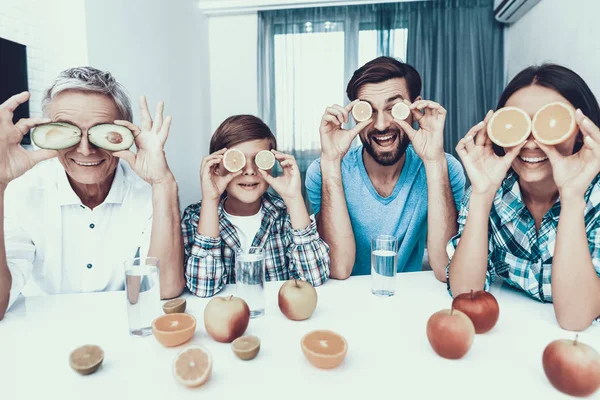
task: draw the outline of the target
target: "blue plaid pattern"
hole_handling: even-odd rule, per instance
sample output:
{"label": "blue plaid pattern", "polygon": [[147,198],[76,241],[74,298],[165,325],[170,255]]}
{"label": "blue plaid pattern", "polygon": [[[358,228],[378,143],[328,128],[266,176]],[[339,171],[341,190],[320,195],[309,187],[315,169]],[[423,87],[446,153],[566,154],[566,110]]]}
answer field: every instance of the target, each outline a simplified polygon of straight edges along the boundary
{"label": "blue plaid pattern", "polygon": [[[543,218],[537,233],[534,219],[522,200],[517,174],[510,172],[504,180],[496,195],[491,209],[488,234],[488,264],[485,285],[485,290],[489,290],[490,285],[494,282],[495,276],[500,276],[507,283],[524,291],[532,297],[542,302],[552,302],[551,277],[551,270],[561,207],[559,198]],[[594,267],[600,277],[600,175],[598,175],[585,193],[585,223],[589,247]],[[470,187],[465,196],[458,218],[459,231],[447,244],[447,253],[451,260],[459,242],[466,223],[471,192]],[[445,272],[448,277],[449,263]],[[450,283],[448,278],[448,289],[450,292]]]}
{"label": "blue plaid pattern", "polygon": [[[311,223],[307,228],[299,230],[292,229],[291,221],[284,202],[279,196],[267,192],[262,197],[263,217],[260,228],[252,242],[252,247],[263,247],[265,254],[265,277],[267,281],[304,278],[314,286],[322,285],[329,277],[330,269],[329,247],[319,236],[314,218],[311,214]],[[209,297],[219,292],[227,284],[235,283],[235,251],[241,247],[235,228],[225,216],[223,207],[226,197],[222,197],[218,208],[220,233],[218,239],[197,234],[197,228],[200,214],[201,202],[190,205],[186,209],[181,223],[184,243],[186,284],[190,291],[201,297]]]}

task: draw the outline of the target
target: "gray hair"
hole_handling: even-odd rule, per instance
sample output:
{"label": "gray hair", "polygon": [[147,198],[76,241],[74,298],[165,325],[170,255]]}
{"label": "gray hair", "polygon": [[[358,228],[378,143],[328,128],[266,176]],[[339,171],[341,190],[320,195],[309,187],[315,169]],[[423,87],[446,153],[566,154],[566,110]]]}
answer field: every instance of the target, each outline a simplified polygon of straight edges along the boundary
{"label": "gray hair", "polygon": [[122,119],[132,122],[132,111],[130,99],[123,85],[116,81],[110,72],[104,71],[91,67],[79,67],[65,70],[59,74],[50,87],[45,91],[42,103],[42,109],[45,115],[47,115],[47,109],[51,101],[60,93],[67,90],[75,90],[99,93],[109,96],[114,100]]}

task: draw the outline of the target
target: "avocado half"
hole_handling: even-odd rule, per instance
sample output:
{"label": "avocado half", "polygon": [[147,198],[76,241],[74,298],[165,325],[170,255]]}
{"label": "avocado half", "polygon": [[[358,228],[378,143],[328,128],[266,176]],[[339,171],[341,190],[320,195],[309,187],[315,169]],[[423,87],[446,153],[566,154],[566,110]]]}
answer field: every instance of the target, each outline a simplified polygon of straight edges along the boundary
{"label": "avocado half", "polygon": [[112,124],[102,124],[93,127],[88,130],[88,137],[90,142],[100,148],[111,151],[119,151],[128,149],[134,144],[134,135],[129,129],[123,126]]}
{"label": "avocado half", "polygon": [[36,146],[45,149],[58,150],[68,148],[73,146],[80,142],[82,133],[78,127],[67,123],[50,123],[36,126],[31,134],[32,140]]}

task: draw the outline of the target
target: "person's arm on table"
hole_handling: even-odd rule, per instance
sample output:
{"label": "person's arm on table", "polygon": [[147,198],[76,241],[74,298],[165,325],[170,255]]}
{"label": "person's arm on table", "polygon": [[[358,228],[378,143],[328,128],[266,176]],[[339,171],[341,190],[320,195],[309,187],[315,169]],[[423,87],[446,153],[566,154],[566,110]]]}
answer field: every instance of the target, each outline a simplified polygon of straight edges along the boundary
{"label": "person's arm on table", "polygon": [[578,152],[570,156],[563,156],[552,146],[538,144],[548,157],[553,169],[553,176],[559,191],[561,207],[552,266],[551,281],[554,308],[559,325],[564,329],[578,331],[586,329],[600,313],[600,229],[598,220],[588,240],[586,231],[585,212],[586,205],[584,196],[594,178],[600,173],[600,130],[578,110],[576,114],[576,119],[584,139],[584,145]]}
{"label": "person's arm on table", "polygon": [[129,128],[134,134],[137,154],[127,150],[114,153],[114,155],[127,161],[138,176],[152,186],[152,194],[153,216],[148,256],[160,258],[160,284],[161,298],[166,299],[175,297],[181,294],[185,286],[183,266],[183,246],[180,225],[180,218],[177,191],[177,183],[168,165],[164,151],[164,146],[168,136],[172,117],[167,117],[163,122],[163,111],[164,105],[161,101],[157,107],[153,121],[150,115],[145,97],[140,97],[140,110],[142,122],[142,129],[127,121],[115,121],[115,123]]}
{"label": "person's arm on table", "polygon": [[[10,98],[0,105],[0,219],[2,223],[0,230],[0,320],[3,318],[11,300],[11,289],[13,285],[13,278],[9,266],[6,244],[9,238],[5,236],[5,192],[9,183],[23,174],[39,162],[57,156],[57,151],[51,150],[44,150],[28,151],[20,145],[23,136],[31,129],[37,125],[50,122],[48,118],[29,118],[19,120],[16,124],[12,123],[14,112],[17,107],[29,100],[29,92],[23,92]],[[21,287],[13,289],[13,298],[20,291]],[[28,261],[24,263],[29,266],[32,264]]]}
{"label": "person's arm on table", "polygon": [[419,125],[419,130],[415,131],[409,123],[403,120],[393,119],[396,123],[406,132],[417,154],[421,159],[425,167],[428,193],[428,211],[427,246],[429,263],[437,279],[446,282],[446,267],[448,263],[448,256],[446,252],[446,246],[448,242],[457,232],[457,205],[454,198],[449,176],[448,165],[443,146],[443,133],[447,111],[440,104],[426,100],[417,100],[409,106],[414,119]]}
{"label": "person's arm on table", "polygon": [[200,297],[210,297],[222,290],[225,285],[225,266],[222,259],[221,252],[222,241],[220,235],[219,218],[218,209],[221,196],[232,179],[241,174],[242,170],[224,175],[219,175],[218,168],[227,149],[224,148],[204,158],[201,165],[200,175],[202,195],[202,206],[192,205],[185,210],[181,225],[183,232],[185,255],[185,272],[186,284],[190,291]]}
{"label": "person's arm on table", "polygon": [[261,175],[266,181],[284,200],[290,220],[292,238],[288,256],[292,275],[303,277],[314,286],[322,285],[329,277],[330,269],[329,249],[326,244],[321,240],[317,231],[316,224],[310,217],[307,211],[301,191],[301,176],[295,158],[289,155],[273,150],[275,156],[282,168],[283,174],[275,178],[263,170],[259,170]]}
{"label": "person's arm on table", "polygon": [[367,126],[371,123],[372,119],[361,122],[350,130],[342,130],[342,124],[348,122],[350,111],[358,99],[343,107],[336,105],[327,108],[322,118],[320,128],[320,135],[322,151],[320,160],[322,180],[322,190],[320,211],[317,215],[317,225],[320,236],[329,246],[330,250],[331,268],[330,277],[336,279],[346,279],[351,275],[355,260],[356,252],[356,245],[343,187],[341,167],[342,159],[348,151],[354,138]]}
{"label": "person's arm on table", "polygon": [[471,182],[471,193],[469,198],[468,215],[457,245],[456,250],[451,258],[448,271],[448,284],[453,297],[474,290],[482,290],[487,286],[485,277],[491,278],[487,272],[489,250],[488,235],[490,211],[497,191],[506,175],[512,162],[526,142],[507,150],[506,154],[500,157],[495,154],[490,140],[487,133],[487,123],[493,114],[490,110],[484,120],[472,128],[458,144],[456,149]]}

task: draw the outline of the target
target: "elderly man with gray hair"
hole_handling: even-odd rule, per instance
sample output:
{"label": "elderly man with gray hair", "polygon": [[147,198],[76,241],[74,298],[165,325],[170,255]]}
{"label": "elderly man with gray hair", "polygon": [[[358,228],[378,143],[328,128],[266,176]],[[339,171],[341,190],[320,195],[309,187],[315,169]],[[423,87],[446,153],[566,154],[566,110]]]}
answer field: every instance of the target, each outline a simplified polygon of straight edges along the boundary
{"label": "elderly man with gray hair", "polygon": [[[133,124],[130,101],[124,89],[109,73],[88,67],[63,71],[45,94],[42,105],[45,118],[27,118],[13,124],[13,113],[19,105],[29,100],[29,92],[17,94],[0,105],[0,219],[5,222],[0,228],[0,320],[21,292],[25,294],[54,294],[120,290],[124,288],[124,260],[140,256],[152,256],[160,259],[160,289],[162,298],[177,297],[185,286],[183,271],[183,253],[176,182],[165,158],[164,147],[171,121],[170,117],[163,119],[163,102],[158,104],[153,120],[150,115],[145,98],[140,98],[141,128]],[[29,151],[19,145],[23,137],[31,128],[40,129],[33,133],[35,143],[44,149]],[[127,150],[134,142],[137,148],[136,154]]]}

